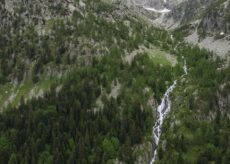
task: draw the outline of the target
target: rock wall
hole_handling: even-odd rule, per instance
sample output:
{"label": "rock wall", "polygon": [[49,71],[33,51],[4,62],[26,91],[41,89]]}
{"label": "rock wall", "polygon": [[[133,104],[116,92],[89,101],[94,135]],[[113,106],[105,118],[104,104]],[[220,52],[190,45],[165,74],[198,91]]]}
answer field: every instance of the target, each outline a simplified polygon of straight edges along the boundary
{"label": "rock wall", "polygon": [[199,27],[206,31],[206,33],[209,33],[217,35],[223,35],[230,34],[230,0],[228,0],[226,1],[221,3],[219,2],[213,4],[205,14],[204,17],[203,17]]}

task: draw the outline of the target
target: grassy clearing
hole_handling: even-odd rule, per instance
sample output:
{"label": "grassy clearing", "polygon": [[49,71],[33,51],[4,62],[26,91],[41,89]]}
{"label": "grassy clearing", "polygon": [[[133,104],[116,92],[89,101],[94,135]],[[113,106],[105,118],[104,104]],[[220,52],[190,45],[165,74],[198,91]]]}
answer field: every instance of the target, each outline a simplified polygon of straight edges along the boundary
{"label": "grassy clearing", "polygon": [[175,57],[171,55],[166,53],[166,52],[159,49],[155,47],[153,48],[152,49],[148,51],[148,53],[150,57],[154,62],[155,63],[161,65],[170,65],[174,66],[177,62],[176,57]]}
{"label": "grassy clearing", "polygon": [[12,102],[12,106],[17,106],[19,103],[22,96],[23,96],[25,97],[30,91],[34,86],[32,82],[28,82],[24,83],[24,84],[17,87],[16,88],[14,92],[18,93],[17,94],[13,101]]}
{"label": "grassy clearing", "polygon": [[[28,100],[37,95],[41,90],[44,92],[48,90],[49,90],[50,86],[56,82],[58,80],[54,79],[46,79],[48,80],[44,80],[37,82],[39,83],[33,84],[33,82],[32,81],[28,81],[20,85],[16,86],[15,86],[8,84],[0,87],[0,110],[1,108],[3,109],[5,108],[4,103],[7,102],[11,104],[11,106],[15,107],[15,106],[19,105],[21,98],[23,97]],[[33,94],[31,93],[33,90]]]}

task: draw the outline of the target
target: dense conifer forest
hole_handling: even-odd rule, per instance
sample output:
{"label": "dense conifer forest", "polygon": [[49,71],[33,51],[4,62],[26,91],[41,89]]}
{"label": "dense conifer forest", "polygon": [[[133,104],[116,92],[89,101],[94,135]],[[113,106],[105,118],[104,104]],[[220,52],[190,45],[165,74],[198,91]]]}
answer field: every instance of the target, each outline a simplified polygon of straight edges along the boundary
{"label": "dense conifer forest", "polygon": [[[220,106],[220,97],[225,98],[230,91],[230,68],[228,64],[213,53],[195,46],[191,46],[183,41],[183,33],[179,30],[172,32],[161,30],[154,27],[145,19],[133,12],[119,8],[115,5],[109,4],[99,1],[84,1],[86,6],[74,11],[71,16],[62,17],[67,12],[60,6],[54,9],[61,14],[60,18],[54,18],[46,21],[41,25],[37,23],[25,24],[20,16],[15,17],[3,12],[5,17],[12,18],[12,24],[6,24],[4,29],[0,31],[0,130],[0,164],[50,164],[55,163],[84,164],[88,163],[109,164],[120,162],[131,164],[135,163],[146,154],[143,143],[153,142],[152,133],[152,128],[156,119],[156,108],[165,92],[175,79],[178,79],[178,84],[171,96],[172,102],[172,109],[163,127],[162,139],[158,148],[158,159],[155,163],[197,163],[201,164],[210,163],[220,163],[227,164],[230,160],[230,135],[229,106]],[[35,86],[43,90],[43,94],[39,96],[32,96],[30,91]],[[184,61],[187,61],[188,73],[186,77],[182,76]],[[7,88],[18,90],[15,94],[10,95],[10,90],[6,92]],[[44,34],[39,33],[37,24],[44,29]],[[176,59],[174,64],[169,59]],[[81,3],[75,0],[77,6]],[[156,57],[162,55],[162,58]]]}

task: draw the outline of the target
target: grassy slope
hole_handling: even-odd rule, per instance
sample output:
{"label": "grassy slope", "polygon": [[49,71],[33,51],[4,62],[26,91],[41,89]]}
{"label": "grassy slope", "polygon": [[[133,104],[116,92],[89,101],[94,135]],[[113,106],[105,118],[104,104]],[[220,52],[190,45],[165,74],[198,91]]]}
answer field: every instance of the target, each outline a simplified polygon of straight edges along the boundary
{"label": "grassy slope", "polygon": [[[51,85],[58,82],[59,80],[59,83],[64,80],[65,81],[66,76],[64,76],[60,79],[56,78],[44,78],[44,80],[40,80],[39,82],[34,84],[32,81],[28,80],[19,85],[14,85],[10,84],[2,85],[0,87],[0,109],[4,109],[5,107],[5,102],[9,102],[6,104],[10,104],[12,107],[20,105],[20,101],[22,97],[26,99],[26,100],[36,96],[39,92],[41,89],[44,93],[48,91]],[[162,66],[166,65],[169,66],[173,64],[167,57],[168,54],[158,48],[154,47],[155,48],[148,49],[143,53],[147,53],[152,61],[156,64],[162,65]],[[32,90],[34,90],[34,94],[31,94]],[[72,71],[77,68],[71,68]],[[175,56],[174,58],[173,56],[174,60],[176,60]]]}

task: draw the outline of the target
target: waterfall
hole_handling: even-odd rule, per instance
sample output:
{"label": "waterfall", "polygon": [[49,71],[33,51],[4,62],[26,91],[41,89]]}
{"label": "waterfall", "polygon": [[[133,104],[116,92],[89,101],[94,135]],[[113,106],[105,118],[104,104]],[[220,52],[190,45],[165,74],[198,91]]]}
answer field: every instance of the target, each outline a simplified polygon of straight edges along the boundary
{"label": "waterfall", "polygon": [[[169,97],[171,92],[173,91],[177,83],[177,80],[175,80],[172,85],[168,88],[163,97],[161,101],[161,103],[157,108],[157,115],[158,113],[157,119],[153,128],[153,138],[155,142],[155,148],[154,152],[153,157],[151,160],[150,164],[153,164],[155,162],[157,154],[157,149],[160,139],[160,135],[161,137],[163,123],[165,118],[168,114],[170,112],[171,106],[171,102]],[[184,59],[184,67],[183,65],[184,74],[181,76],[184,76],[188,74],[187,69],[186,59],[185,61]],[[184,58],[183,56],[182,58]]]}
{"label": "waterfall", "polygon": [[[183,68],[184,72],[184,75],[187,75],[188,74],[187,69],[187,65],[186,60],[184,60],[184,64]],[[183,55],[182,58],[184,59]]]}

